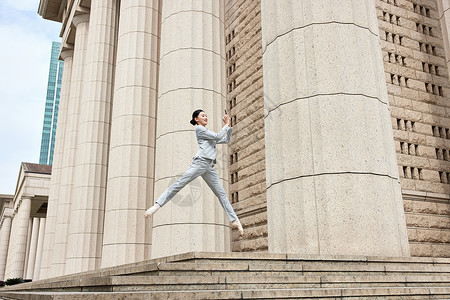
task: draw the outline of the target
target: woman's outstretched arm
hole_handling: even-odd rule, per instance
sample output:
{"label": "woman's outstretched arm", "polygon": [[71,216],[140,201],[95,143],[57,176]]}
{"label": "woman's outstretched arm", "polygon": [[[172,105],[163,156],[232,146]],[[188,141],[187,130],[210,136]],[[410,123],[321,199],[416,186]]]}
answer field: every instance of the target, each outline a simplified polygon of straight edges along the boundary
{"label": "woman's outstretched arm", "polygon": [[217,143],[223,139],[226,138],[229,133],[229,138],[230,140],[231,138],[231,120],[227,113],[222,119],[225,124],[225,125],[220,132],[216,133],[207,129],[203,126],[196,126],[196,131],[198,138],[203,139],[209,140],[213,140]]}
{"label": "woman's outstretched arm", "polygon": [[200,125],[196,126],[196,133],[199,139],[212,140],[213,140],[217,142],[221,140],[226,136],[227,132],[231,130],[231,128],[227,125],[224,126],[220,132],[216,133],[205,128],[204,126]]}

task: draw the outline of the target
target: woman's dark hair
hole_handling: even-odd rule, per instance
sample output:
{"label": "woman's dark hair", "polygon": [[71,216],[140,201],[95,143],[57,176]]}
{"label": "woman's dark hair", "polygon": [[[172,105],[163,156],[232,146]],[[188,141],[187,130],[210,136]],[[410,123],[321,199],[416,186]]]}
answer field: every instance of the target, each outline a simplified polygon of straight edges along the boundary
{"label": "woman's dark hair", "polygon": [[197,125],[197,122],[195,120],[196,117],[198,117],[198,115],[202,112],[204,111],[201,109],[197,109],[199,110],[195,110],[192,115],[192,118],[190,122],[193,125]]}

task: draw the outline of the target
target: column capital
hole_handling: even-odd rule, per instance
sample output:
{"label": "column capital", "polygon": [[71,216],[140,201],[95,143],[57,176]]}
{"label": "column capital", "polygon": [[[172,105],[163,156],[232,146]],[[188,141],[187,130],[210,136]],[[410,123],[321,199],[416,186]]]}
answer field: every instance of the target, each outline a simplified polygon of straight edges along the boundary
{"label": "column capital", "polygon": [[59,56],[61,60],[62,58],[63,62],[67,57],[73,57],[73,55],[74,51],[72,50],[64,50],[60,52],[60,56]]}
{"label": "column capital", "polygon": [[15,205],[14,206],[14,212],[17,212],[22,203],[23,200],[27,199],[31,201],[31,199],[35,196],[27,195],[22,195],[17,201]]}
{"label": "column capital", "polygon": [[70,50],[74,50],[74,45],[73,43],[69,43],[66,41],[62,41],[61,50],[60,48],[60,53],[67,50],[67,51]]}
{"label": "column capital", "polygon": [[3,211],[2,219],[3,218],[7,217],[11,218],[13,214],[14,211],[13,208],[5,208]]}
{"label": "column capital", "polygon": [[72,19],[72,24],[76,27],[78,27],[78,25],[84,22],[89,22],[89,19],[90,15],[88,14],[77,14],[79,15],[75,15]]}
{"label": "column capital", "polygon": [[12,208],[6,208],[3,210],[3,214],[0,218],[0,229],[3,225],[4,221],[6,218],[10,218],[12,220],[13,215],[14,211]]}

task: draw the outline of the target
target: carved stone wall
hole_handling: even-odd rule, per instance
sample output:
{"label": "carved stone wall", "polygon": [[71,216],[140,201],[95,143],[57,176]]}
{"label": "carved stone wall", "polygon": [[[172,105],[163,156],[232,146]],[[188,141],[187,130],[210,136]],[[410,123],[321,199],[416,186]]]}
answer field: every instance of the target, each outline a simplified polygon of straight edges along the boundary
{"label": "carved stone wall", "polygon": [[[412,256],[449,256],[450,250],[450,183],[450,93],[446,60],[436,0],[376,0],[380,39],[383,56],[399,172],[401,180],[408,233]],[[265,167],[261,31],[261,1],[241,0],[228,0],[225,5],[226,46],[227,54],[227,94],[228,108],[233,119],[234,139],[229,152],[230,193],[233,206],[242,220],[246,230],[244,238],[233,236],[232,251],[267,251],[267,221],[265,187]]]}
{"label": "carved stone wall", "polygon": [[232,119],[233,131],[233,139],[229,151],[230,200],[239,217],[245,229],[245,237],[238,237],[235,232],[232,238],[232,251],[267,251],[268,246],[267,237],[267,216],[265,172],[264,107],[262,71],[261,16],[261,5],[259,0],[226,0],[225,9],[226,43],[227,87],[227,108]]}
{"label": "carved stone wall", "polygon": [[439,21],[437,0],[377,0],[376,4],[380,33],[380,40],[383,53],[387,88],[389,96],[399,171],[402,186],[408,234],[412,256],[450,256],[450,207],[449,203],[450,185],[450,160],[449,156],[450,144],[450,93],[444,43]]}

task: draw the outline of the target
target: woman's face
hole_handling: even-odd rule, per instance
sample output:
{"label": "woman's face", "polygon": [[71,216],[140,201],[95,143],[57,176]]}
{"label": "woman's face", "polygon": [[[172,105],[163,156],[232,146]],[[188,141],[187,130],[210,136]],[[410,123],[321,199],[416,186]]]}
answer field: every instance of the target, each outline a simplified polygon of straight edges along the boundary
{"label": "woman's face", "polygon": [[207,125],[207,121],[208,121],[206,113],[202,111],[195,119],[195,121],[196,121],[198,125],[206,126]]}

